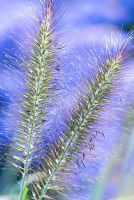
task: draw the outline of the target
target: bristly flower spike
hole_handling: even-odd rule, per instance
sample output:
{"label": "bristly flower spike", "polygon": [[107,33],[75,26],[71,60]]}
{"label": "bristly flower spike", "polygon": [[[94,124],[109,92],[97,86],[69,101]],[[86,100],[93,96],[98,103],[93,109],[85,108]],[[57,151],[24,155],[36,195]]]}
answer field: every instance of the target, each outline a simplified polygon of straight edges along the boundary
{"label": "bristly flower spike", "polygon": [[52,86],[51,84],[53,80],[55,67],[55,58],[56,52],[59,48],[53,32],[52,14],[53,10],[52,5],[52,0],[48,0],[48,3],[42,21],[38,20],[39,31],[35,30],[35,36],[33,41],[32,50],[31,50],[28,62],[25,64],[26,68],[27,81],[26,82],[26,91],[22,100],[22,106],[20,116],[20,120],[18,132],[15,141],[13,145],[14,150],[12,150],[13,158],[17,161],[14,163],[20,170],[21,168],[22,177],[20,191],[19,200],[22,200],[25,190],[28,174],[32,169],[31,165],[34,161],[39,151],[39,147],[41,142],[40,135],[43,131],[42,126],[46,120],[45,116],[47,112],[46,107],[47,109],[48,100],[52,92]]}
{"label": "bristly flower spike", "polygon": [[[76,156],[79,150],[87,139],[87,135],[90,134],[90,129],[92,126],[94,121],[98,118],[99,112],[102,108],[107,99],[107,98],[111,91],[114,85],[115,80],[118,78],[118,75],[122,67],[123,62],[125,58],[125,54],[131,38],[130,38],[123,43],[122,47],[116,47],[113,55],[113,50],[111,47],[111,51],[106,49],[104,57],[105,59],[100,63],[99,59],[99,64],[101,64],[100,68],[96,74],[94,80],[88,80],[90,79],[84,80],[87,82],[85,88],[85,94],[80,96],[79,101],[73,108],[70,119],[67,122],[67,126],[66,130],[62,132],[59,136],[58,141],[54,141],[50,146],[47,155],[47,157],[41,167],[40,172],[38,175],[38,182],[36,181],[31,184],[31,187],[38,200],[46,199],[50,198],[54,199],[53,197],[54,191],[56,192],[58,191],[59,181],[62,181],[62,174],[68,173],[70,167],[69,165]],[[59,187],[59,191],[61,192],[61,187]]]}

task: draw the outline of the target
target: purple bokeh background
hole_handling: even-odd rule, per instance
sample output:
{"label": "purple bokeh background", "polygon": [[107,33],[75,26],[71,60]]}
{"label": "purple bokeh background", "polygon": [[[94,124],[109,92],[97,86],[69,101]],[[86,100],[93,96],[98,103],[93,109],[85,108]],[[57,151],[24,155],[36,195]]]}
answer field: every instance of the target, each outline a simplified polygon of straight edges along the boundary
{"label": "purple bokeh background", "polygon": [[[127,27],[134,22],[134,0],[82,0],[84,1],[78,0],[75,1],[71,0],[64,0],[61,7],[60,5],[60,10],[66,11],[62,19],[62,33],[63,31],[62,41],[67,45],[66,52],[68,56],[66,63],[61,70],[63,79],[60,84],[60,93],[59,98],[57,101],[57,106],[51,110],[51,116],[55,119],[47,124],[49,130],[55,132],[58,130],[58,123],[62,116],[57,107],[60,101],[60,109],[62,110],[71,106],[71,102],[73,93],[80,80],[79,73],[75,65],[79,65],[83,72],[87,70],[86,65],[86,57],[83,57],[83,51],[87,51],[85,46],[87,45],[91,47],[93,42],[98,42],[103,45],[105,36],[112,32],[116,40],[120,30],[123,29],[122,26]],[[78,181],[81,188],[80,192],[71,194],[71,200],[82,200],[92,198],[90,195],[94,189],[94,186],[97,180],[101,178],[100,173],[110,158],[112,150],[113,150],[117,142],[122,129],[121,124],[121,115],[124,111],[131,101],[133,94],[132,89],[134,80],[133,59],[127,65],[127,70],[122,74],[121,81],[113,96],[106,107],[106,108],[96,129],[102,131],[105,135],[105,139],[100,136],[99,135],[96,141],[96,147],[93,153],[96,157],[91,156],[88,149],[85,150],[86,153],[85,166],[77,169],[79,175],[74,175],[74,179],[70,181],[75,185]],[[13,34],[15,31],[23,40],[23,32],[20,32],[20,23],[25,24],[28,26],[32,26],[29,15],[29,2],[26,0],[5,0],[7,1],[0,0],[0,70],[0,135],[1,141],[8,142],[13,133],[17,110],[13,103],[19,99],[20,90],[23,88],[22,76],[17,66],[9,66],[5,64],[4,55],[5,48],[12,51],[12,47],[17,49],[16,43],[11,40],[8,36]],[[111,187],[102,198],[102,200],[108,200],[114,196],[115,187],[113,185],[113,191]],[[78,54],[84,59],[79,62],[72,57]],[[125,37],[126,32],[125,30],[122,37]],[[105,122],[102,123],[105,114]],[[33,4],[38,1],[34,0]],[[56,119],[55,116],[59,116]],[[58,0],[57,3],[60,4]]]}

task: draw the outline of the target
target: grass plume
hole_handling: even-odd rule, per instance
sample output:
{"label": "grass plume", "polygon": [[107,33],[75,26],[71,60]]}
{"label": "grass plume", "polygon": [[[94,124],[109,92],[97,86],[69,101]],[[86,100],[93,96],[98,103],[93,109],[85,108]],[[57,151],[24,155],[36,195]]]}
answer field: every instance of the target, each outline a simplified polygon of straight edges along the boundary
{"label": "grass plume", "polygon": [[87,134],[93,134],[89,131],[92,127],[94,122],[98,118],[99,112],[103,107],[104,104],[107,100],[107,98],[115,84],[114,83],[117,78],[124,60],[127,47],[130,38],[126,41],[125,41],[121,48],[114,49],[114,55],[113,53],[113,49],[108,51],[103,62],[101,62],[101,67],[96,75],[94,80],[88,80],[90,79],[85,80],[85,94],[81,94],[77,103],[73,108],[70,118],[66,120],[67,126],[66,130],[62,132],[59,136],[58,141],[54,141],[50,146],[45,161],[42,165],[41,169],[40,169],[42,173],[38,173],[38,182],[33,183],[32,187],[35,192],[36,196],[38,200],[53,198],[51,191],[57,191],[61,192],[61,188],[58,186],[58,182],[62,181],[61,174],[65,174],[69,172],[69,164],[71,165],[72,160],[77,156],[78,150],[82,147],[83,143],[87,140]]}
{"label": "grass plume", "polygon": [[51,84],[53,80],[53,75],[55,67],[54,63],[55,61],[54,59],[56,52],[58,49],[55,36],[53,32],[53,25],[52,14],[53,16],[52,0],[48,0],[42,21],[38,19],[39,30],[35,32],[35,37],[33,41],[33,47],[30,53],[29,59],[27,63],[25,64],[27,76],[26,88],[26,92],[24,95],[22,106],[22,111],[21,113],[18,133],[15,140],[15,148],[13,158],[18,162],[14,163],[18,166],[17,167],[21,169],[22,173],[22,177],[19,200],[22,200],[26,185],[27,177],[30,170],[32,170],[31,163],[36,159],[36,155],[39,151],[39,148],[41,140],[42,126],[46,120],[45,116],[47,112],[46,109],[48,102],[49,97],[52,92],[52,86]]}

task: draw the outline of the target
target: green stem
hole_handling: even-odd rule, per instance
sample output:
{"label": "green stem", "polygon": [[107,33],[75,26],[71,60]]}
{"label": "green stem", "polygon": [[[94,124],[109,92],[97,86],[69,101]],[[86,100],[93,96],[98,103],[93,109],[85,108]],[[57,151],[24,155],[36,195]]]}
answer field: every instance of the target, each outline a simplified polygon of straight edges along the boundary
{"label": "green stem", "polygon": [[25,185],[27,177],[27,173],[29,165],[30,154],[31,150],[32,138],[34,131],[36,117],[37,113],[37,110],[38,106],[37,108],[39,97],[38,99],[38,94],[40,90],[41,81],[42,75],[42,73],[39,73],[39,75],[37,79],[38,80],[39,80],[36,84],[37,87],[35,95],[35,99],[33,111],[34,111],[33,114],[33,116],[31,122],[31,127],[29,129],[29,134],[28,132],[29,137],[28,142],[28,147],[27,152],[26,159],[24,167],[23,177],[22,178],[21,187],[20,191],[19,200],[22,200],[25,187]]}

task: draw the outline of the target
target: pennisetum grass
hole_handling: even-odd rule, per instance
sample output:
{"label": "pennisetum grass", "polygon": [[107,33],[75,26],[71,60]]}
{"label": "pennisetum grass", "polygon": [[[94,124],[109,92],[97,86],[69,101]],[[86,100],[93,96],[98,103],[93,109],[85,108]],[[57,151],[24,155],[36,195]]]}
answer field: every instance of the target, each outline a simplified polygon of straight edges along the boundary
{"label": "pennisetum grass", "polygon": [[74,158],[77,157],[79,149],[81,148],[83,144],[88,138],[88,134],[93,134],[90,130],[99,115],[99,112],[103,107],[112,89],[115,85],[115,80],[117,79],[122,67],[130,40],[130,37],[116,48],[106,49],[104,57],[101,61],[98,62],[100,68],[96,73],[94,78],[91,80],[89,75],[84,79],[85,83],[81,86],[84,87],[84,93],[80,94],[69,116],[66,120],[66,126],[65,130],[58,134],[58,139],[50,143],[44,158],[35,172],[36,179],[30,182],[30,177],[34,172],[32,164],[40,154],[41,148],[46,148],[41,146],[42,138],[46,136],[42,134],[43,130],[43,125],[46,121],[46,115],[48,112],[48,104],[51,97],[52,89],[52,84],[54,77],[56,62],[56,55],[60,48],[59,44],[57,41],[53,25],[53,1],[51,0],[46,1],[42,1],[45,6],[45,11],[41,20],[37,18],[35,19],[38,23],[38,30],[35,31],[35,36],[33,40],[33,45],[31,51],[28,56],[28,60],[25,64],[27,79],[25,93],[21,102],[21,111],[19,121],[19,126],[18,131],[14,139],[12,154],[13,160],[13,164],[19,168],[21,172],[20,190],[19,195],[19,200],[30,199],[36,199],[40,200],[47,199],[55,199],[54,195],[58,192],[64,193],[59,182],[62,182],[62,174],[68,174]]}
{"label": "pennisetum grass", "polygon": [[116,50],[114,55],[110,52],[106,55],[106,59],[102,62],[99,70],[94,79],[95,80],[85,80],[86,85],[85,88],[85,94],[81,94],[77,103],[73,108],[72,113],[71,111],[70,117],[66,122],[67,125],[66,130],[61,133],[57,141],[50,145],[47,156],[44,163],[42,163],[41,172],[43,172],[38,174],[39,178],[39,183],[35,182],[32,186],[34,189],[37,196],[36,198],[40,200],[44,198],[51,198],[51,190],[53,191],[55,190],[61,192],[61,187],[58,188],[58,182],[62,182],[62,173],[69,173],[69,165],[71,165],[72,161],[77,155],[78,150],[82,147],[83,143],[87,140],[87,135],[93,133],[89,132],[93,125],[94,121],[98,118],[99,112],[102,108],[107,99],[108,96],[114,85],[116,79],[118,78],[124,58],[129,39],[122,45],[122,47]]}
{"label": "pennisetum grass", "polygon": [[48,99],[52,92],[52,85],[55,68],[55,55],[59,48],[56,42],[56,38],[55,37],[53,28],[52,11],[52,0],[49,0],[46,6],[42,21],[39,19],[34,19],[38,21],[39,30],[35,32],[35,37],[33,41],[33,47],[30,53],[30,55],[25,67],[27,72],[26,92],[24,95],[22,103],[22,111],[20,114],[20,120],[19,124],[18,133],[16,137],[14,146],[16,150],[12,151],[17,155],[13,155],[13,158],[18,162],[18,167],[22,172],[22,177],[20,190],[19,199],[22,200],[26,190],[26,186],[27,178],[29,172],[31,168],[31,164],[37,156],[33,155],[39,152],[38,148],[41,141],[42,125],[45,121],[45,116],[47,112],[46,108],[48,103]]}

